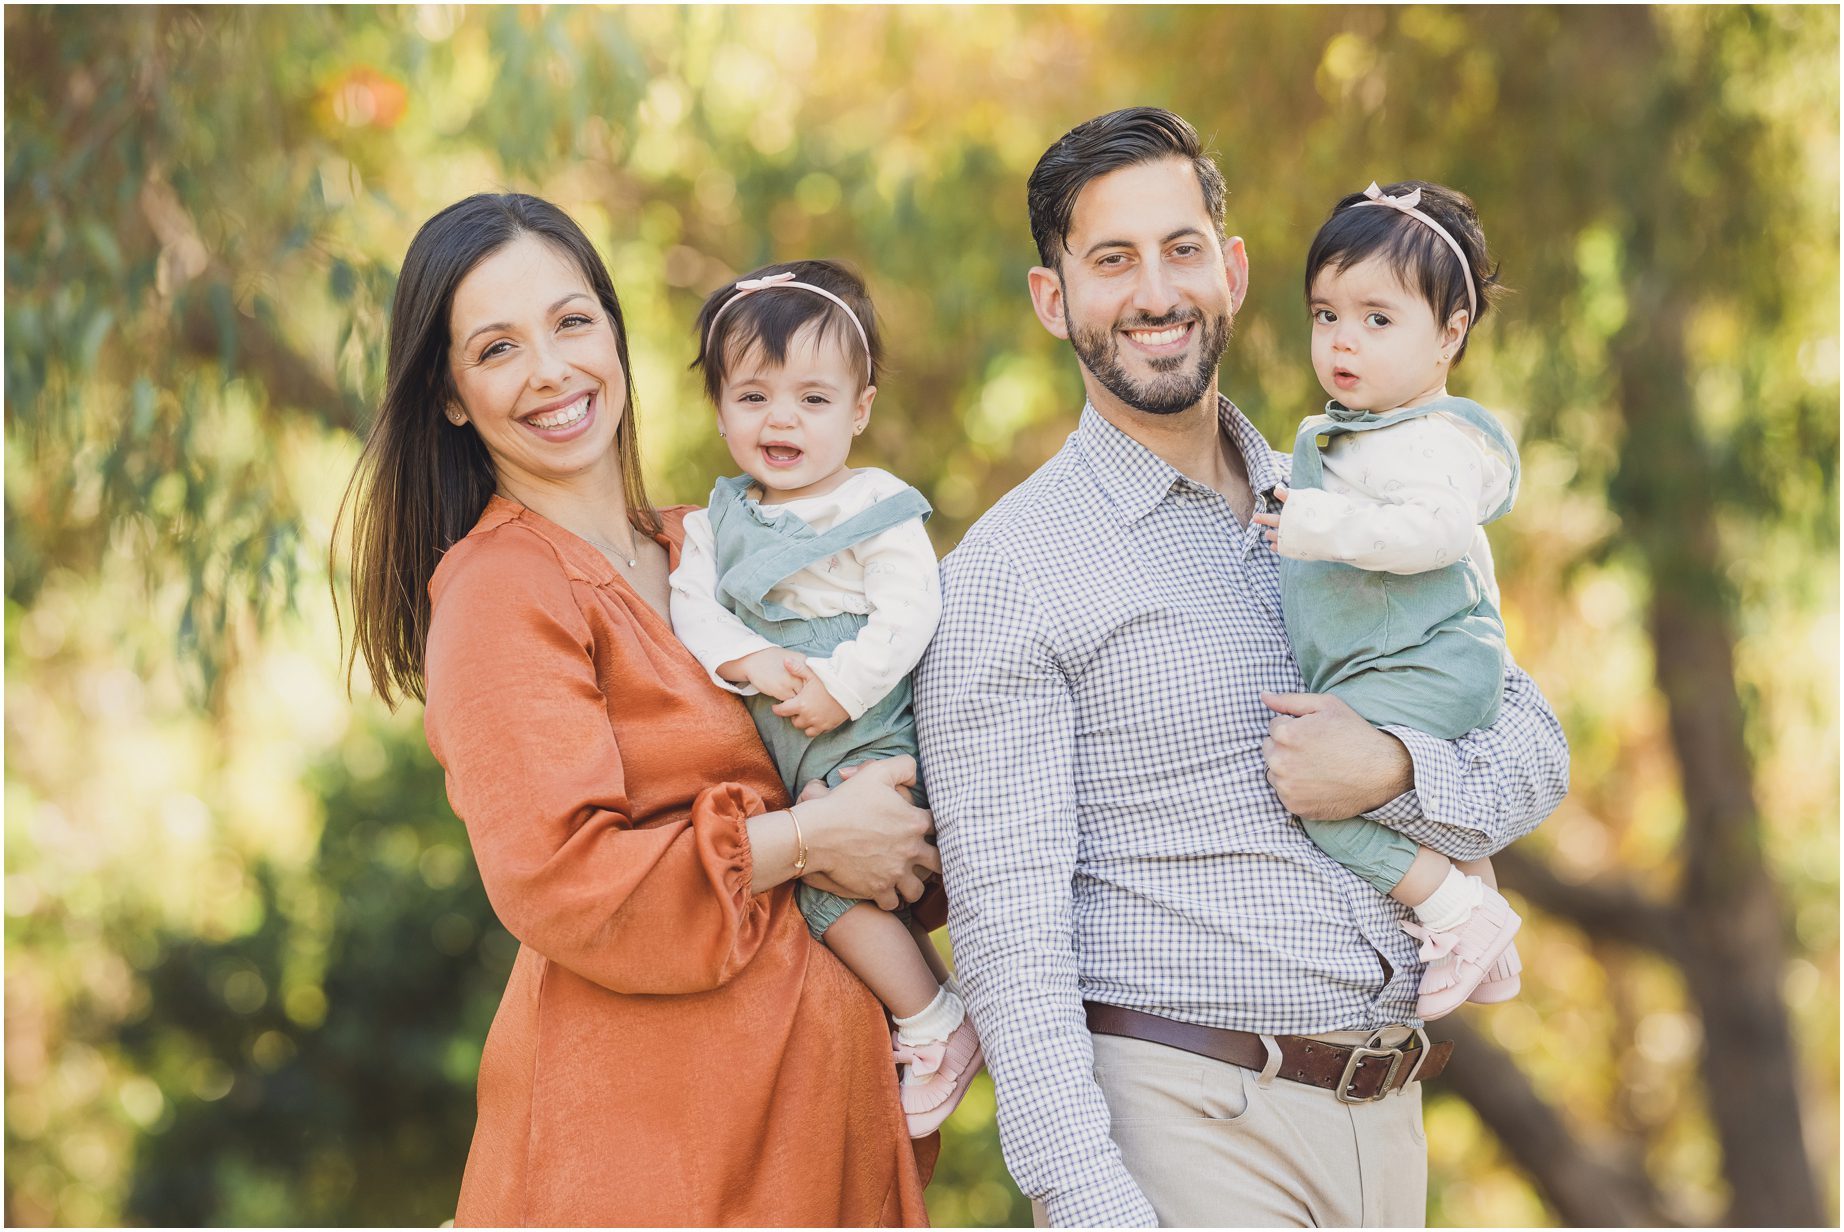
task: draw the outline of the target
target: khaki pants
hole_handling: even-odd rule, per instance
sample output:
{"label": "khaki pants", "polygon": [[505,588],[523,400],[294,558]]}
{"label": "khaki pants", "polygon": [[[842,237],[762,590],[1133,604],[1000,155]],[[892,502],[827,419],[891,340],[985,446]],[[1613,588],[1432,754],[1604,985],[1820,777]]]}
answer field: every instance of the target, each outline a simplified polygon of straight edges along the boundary
{"label": "khaki pants", "polygon": [[[1276,1078],[1263,1088],[1256,1072],[1155,1043],[1094,1034],[1095,1073],[1111,1112],[1111,1132],[1127,1167],[1155,1209],[1162,1227],[1425,1226],[1427,1166],[1419,1082],[1372,1104],[1345,1104],[1332,1091]],[[1321,1037],[1337,1043],[1362,1043],[1364,1036],[1344,1033]],[[1039,1227],[1045,1226],[1042,1208],[1034,1205]]]}

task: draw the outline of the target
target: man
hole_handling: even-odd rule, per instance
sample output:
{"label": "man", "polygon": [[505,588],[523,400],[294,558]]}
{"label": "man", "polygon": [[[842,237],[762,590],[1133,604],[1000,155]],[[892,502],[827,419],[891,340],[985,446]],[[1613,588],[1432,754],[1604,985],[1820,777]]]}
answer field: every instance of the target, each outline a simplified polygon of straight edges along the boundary
{"label": "man", "polygon": [[920,671],[917,714],[949,894],[955,956],[997,1088],[1000,1133],[1010,1171],[1051,1225],[1402,1225],[1425,1221],[1426,1150],[1420,1122],[1420,1081],[1446,1061],[1413,1017],[1420,966],[1401,909],[1317,850],[1294,818],[1373,817],[1456,859],[1483,856],[1531,829],[1566,793],[1567,749],[1558,723],[1526,675],[1510,666],[1500,720],[1452,743],[1402,728],[1374,729],[1336,698],[1304,694],[1281,620],[1277,561],[1250,515],[1270,509],[1286,463],[1216,389],[1218,365],[1249,278],[1243,242],[1225,234],[1223,178],[1184,119],[1163,110],[1134,107],[1081,124],[1048,150],[1031,177],[1028,206],[1042,264],[1028,278],[1041,324],[1076,350],[1088,403],[1065,449],[987,514],[943,564],[944,620]]}

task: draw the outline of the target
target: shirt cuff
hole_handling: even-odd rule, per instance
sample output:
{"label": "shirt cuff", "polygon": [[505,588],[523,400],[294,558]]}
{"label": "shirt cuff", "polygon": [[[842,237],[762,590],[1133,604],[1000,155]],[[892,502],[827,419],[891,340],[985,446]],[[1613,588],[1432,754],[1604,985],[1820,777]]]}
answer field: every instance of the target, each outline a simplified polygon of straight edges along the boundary
{"label": "shirt cuff", "polygon": [[1378,807],[1360,814],[1363,818],[1394,827],[1402,823],[1413,822],[1427,819],[1421,800],[1421,785],[1432,781],[1430,767],[1437,751],[1447,743],[1416,729],[1399,726],[1383,726],[1381,730],[1400,739],[1409,754],[1412,766],[1412,784],[1409,789]]}
{"label": "shirt cuff", "polygon": [[1094,1186],[1053,1196],[1042,1202],[1049,1226],[1057,1228],[1072,1227],[1090,1228],[1159,1227],[1157,1215],[1143,1191],[1123,1172],[1121,1185]]}
{"label": "shirt cuff", "polygon": [[734,682],[724,679],[714,671],[707,673],[712,682],[725,691],[741,696],[755,696],[759,691],[751,684]]}
{"label": "shirt cuff", "polygon": [[766,649],[776,649],[775,644],[758,637],[759,645],[750,646],[746,651],[737,646],[731,646],[722,651],[723,656],[706,669],[708,678],[720,688],[728,692],[745,697],[757,695],[759,691],[754,685],[747,682],[734,682],[721,677],[716,670],[718,666]]}
{"label": "shirt cuff", "polygon": [[863,717],[870,705],[854,690],[846,684],[836,666],[827,660],[810,660],[807,665],[809,669],[853,721]]}

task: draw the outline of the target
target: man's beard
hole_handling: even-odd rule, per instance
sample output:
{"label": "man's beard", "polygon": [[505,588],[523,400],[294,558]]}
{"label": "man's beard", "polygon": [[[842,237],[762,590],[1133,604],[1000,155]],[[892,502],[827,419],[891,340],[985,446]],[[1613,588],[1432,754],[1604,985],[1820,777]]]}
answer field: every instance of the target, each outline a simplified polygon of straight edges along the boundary
{"label": "man's beard", "polygon": [[1200,345],[1195,363],[1187,372],[1184,355],[1148,359],[1155,376],[1145,382],[1135,382],[1120,362],[1120,344],[1113,328],[1091,330],[1073,329],[1070,340],[1081,362],[1110,393],[1135,410],[1154,415],[1176,414],[1192,407],[1209,393],[1232,329],[1232,318],[1226,314],[1212,319],[1196,310],[1128,323],[1122,328],[1157,329],[1196,320],[1200,325]]}

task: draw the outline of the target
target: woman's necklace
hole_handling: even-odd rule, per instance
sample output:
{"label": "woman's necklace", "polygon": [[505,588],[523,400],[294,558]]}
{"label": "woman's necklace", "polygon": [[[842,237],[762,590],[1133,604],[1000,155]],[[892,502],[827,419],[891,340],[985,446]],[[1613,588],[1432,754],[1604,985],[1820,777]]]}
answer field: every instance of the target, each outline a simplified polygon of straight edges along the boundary
{"label": "woman's necklace", "polygon": [[[629,533],[629,545],[624,549],[607,542],[585,531],[570,527],[566,528],[607,555],[611,554],[631,570],[639,568],[638,542],[631,523],[628,527]],[[530,509],[531,505],[502,486],[498,490],[499,496]]]}
{"label": "woman's necklace", "polygon": [[605,553],[612,553],[630,569],[636,569],[639,563],[637,549],[637,542],[630,526],[629,547],[622,549],[585,532],[577,532],[582,537]]}

